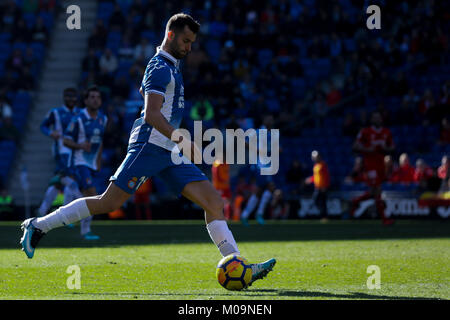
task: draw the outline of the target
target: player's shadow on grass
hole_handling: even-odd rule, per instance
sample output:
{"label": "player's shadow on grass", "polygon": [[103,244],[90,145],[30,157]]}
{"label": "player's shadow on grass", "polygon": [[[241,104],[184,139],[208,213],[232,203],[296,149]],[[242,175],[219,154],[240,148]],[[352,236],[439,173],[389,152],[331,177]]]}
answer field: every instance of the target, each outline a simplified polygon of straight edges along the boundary
{"label": "player's shadow on grass", "polygon": [[129,299],[136,299],[140,297],[165,296],[170,297],[167,299],[173,299],[174,296],[205,296],[209,297],[220,296],[247,297],[273,297],[277,296],[282,297],[296,297],[302,300],[306,300],[309,298],[336,299],[348,299],[352,300],[356,299],[369,300],[437,300],[436,298],[416,297],[387,296],[383,295],[373,295],[364,293],[356,292],[345,294],[338,294],[326,292],[307,291],[299,290],[273,289],[251,289],[234,293],[225,292],[220,294],[192,293],[145,293],[121,292],[113,293],[109,292],[95,293],[71,292],[66,292],[66,294],[77,295],[86,295],[112,296],[131,297]]}
{"label": "player's shadow on grass", "polygon": [[419,297],[388,296],[384,295],[368,294],[360,292],[353,292],[344,294],[340,294],[327,292],[310,291],[298,290],[274,289],[253,289],[246,292],[250,292],[259,293],[255,295],[259,295],[264,296],[268,295],[272,296],[291,297],[295,297],[307,299],[308,298],[340,299],[357,299],[370,300],[374,299],[389,300],[437,300],[433,298]]}

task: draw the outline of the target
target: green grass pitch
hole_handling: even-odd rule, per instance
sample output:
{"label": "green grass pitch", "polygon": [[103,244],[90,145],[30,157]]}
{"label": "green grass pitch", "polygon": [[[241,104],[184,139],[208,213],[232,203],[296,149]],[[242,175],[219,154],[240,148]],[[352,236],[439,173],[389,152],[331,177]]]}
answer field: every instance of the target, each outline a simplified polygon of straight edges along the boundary
{"label": "green grass pitch", "polygon": [[[22,234],[18,222],[0,222],[0,299],[198,299],[202,300],[265,299],[450,299],[450,229],[447,221],[397,221],[395,225],[385,227],[378,221],[332,221],[326,224],[321,224],[315,221],[298,221],[268,222],[266,226],[253,225],[246,227],[233,223],[229,223],[243,256],[251,262],[259,262],[273,257],[277,258],[277,265],[267,278],[257,281],[249,289],[237,292],[227,291],[220,286],[215,277],[215,267],[221,256],[209,237],[203,221],[93,221],[93,231],[101,236],[101,241],[89,242],[80,239],[78,225],[74,229],[60,228],[51,232],[42,239],[33,259],[28,259],[20,249],[19,241]],[[371,265],[377,265],[380,269],[381,289],[367,289],[368,276],[367,267]],[[81,273],[81,289],[71,289],[67,288],[67,279],[72,275],[66,272],[70,265],[78,265]]]}

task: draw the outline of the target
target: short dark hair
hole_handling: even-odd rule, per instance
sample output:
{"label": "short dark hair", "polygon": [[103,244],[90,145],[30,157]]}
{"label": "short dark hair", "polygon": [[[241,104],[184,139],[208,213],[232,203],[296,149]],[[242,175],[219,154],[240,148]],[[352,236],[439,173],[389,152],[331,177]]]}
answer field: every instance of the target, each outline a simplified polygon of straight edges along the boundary
{"label": "short dark hair", "polygon": [[72,94],[76,95],[77,94],[77,90],[75,88],[71,87],[64,89],[63,93],[64,97],[66,94]]}
{"label": "short dark hair", "polygon": [[85,91],[84,95],[84,99],[87,99],[88,98],[90,93],[93,92],[99,92],[101,96],[101,91],[99,89],[96,85],[93,85],[91,86]]}
{"label": "short dark hair", "polygon": [[186,25],[187,25],[192,32],[196,34],[197,34],[200,28],[200,24],[195,20],[188,14],[182,13],[178,13],[174,15],[168,20],[166,27],[166,30],[174,31],[176,33],[182,31]]}

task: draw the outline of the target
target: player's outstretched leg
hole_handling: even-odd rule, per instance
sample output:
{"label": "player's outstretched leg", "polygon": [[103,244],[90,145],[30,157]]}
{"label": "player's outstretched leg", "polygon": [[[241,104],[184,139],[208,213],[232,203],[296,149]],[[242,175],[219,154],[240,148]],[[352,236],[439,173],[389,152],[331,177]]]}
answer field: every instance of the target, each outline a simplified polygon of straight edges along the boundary
{"label": "player's outstretched leg", "polygon": [[43,217],[26,219],[22,224],[22,228],[24,232],[23,236],[20,242],[23,250],[30,259],[34,256],[34,252],[40,239],[51,230],[72,223],[76,222],[95,214],[100,214],[110,212],[118,209],[131,195],[123,191],[113,183],[110,183],[106,191],[101,195],[90,197],[81,198],[59,208],[50,214]]}
{"label": "player's outstretched leg", "polygon": [[[224,204],[220,196],[209,181],[204,180],[188,183],[181,194],[201,207],[205,210],[205,219],[209,235],[218,248],[223,257],[230,255],[240,255],[238,248],[232,233],[229,229],[223,213]],[[251,264],[252,270],[252,278],[250,285],[255,281],[263,278],[271,271],[276,262],[275,258],[262,263]]]}

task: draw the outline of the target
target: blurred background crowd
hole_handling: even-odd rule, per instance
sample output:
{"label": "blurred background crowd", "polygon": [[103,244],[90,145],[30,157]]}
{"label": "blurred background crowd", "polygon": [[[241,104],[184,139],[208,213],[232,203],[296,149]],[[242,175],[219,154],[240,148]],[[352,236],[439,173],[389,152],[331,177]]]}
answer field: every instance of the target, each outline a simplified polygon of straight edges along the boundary
{"label": "blurred background crowd", "polygon": [[[385,158],[388,179],[382,187],[386,190],[445,193],[449,188],[448,154],[450,150],[450,59],[449,47],[450,2],[429,0],[409,1],[369,1],[382,7],[382,29],[368,31],[364,9],[369,3],[359,0],[326,1],[322,0],[222,0],[214,1],[98,0],[97,24],[89,39],[86,55],[82,62],[78,86],[79,92],[96,83],[103,93],[103,109],[109,120],[104,142],[103,168],[99,175],[98,192],[104,191],[108,178],[120,164],[125,154],[130,129],[143,102],[138,91],[146,65],[163,39],[165,23],[172,14],[179,12],[189,13],[201,23],[201,32],[189,55],[182,64],[185,87],[185,112],[182,126],[192,130],[193,120],[202,120],[204,128],[279,128],[281,139],[280,170],[271,180],[278,190],[273,205],[281,198],[293,199],[313,190],[305,181],[312,173],[311,151],[317,150],[328,166],[331,190],[349,191],[364,189],[361,158],[352,152],[352,145],[360,129],[370,125],[370,114],[376,110],[382,114],[384,125],[391,130],[396,147],[394,152]],[[26,116],[36,84],[55,15],[58,11],[58,0],[7,0],[0,5],[0,152],[4,152],[0,168],[4,182],[13,159],[5,154],[14,154]],[[230,168],[230,186],[233,196],[242,195],[245,202],[256,187],[264,188],[267,181],[260,179],[254,167],[241,165]],[[152,197],[164,197],[165,187],[158,179],[152,179]],[[211,166],[204,165],[203,171],[211,175]]]}

